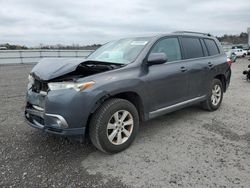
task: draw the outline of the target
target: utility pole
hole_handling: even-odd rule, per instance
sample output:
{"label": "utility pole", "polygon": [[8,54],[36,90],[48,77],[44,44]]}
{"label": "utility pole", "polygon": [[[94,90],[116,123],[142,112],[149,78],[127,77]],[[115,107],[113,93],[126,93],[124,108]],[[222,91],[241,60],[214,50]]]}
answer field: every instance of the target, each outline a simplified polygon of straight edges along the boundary
{"label": "utility pole", "polygon": [[250,48],[250,26],[247,30],[248,36],[248,44]]}

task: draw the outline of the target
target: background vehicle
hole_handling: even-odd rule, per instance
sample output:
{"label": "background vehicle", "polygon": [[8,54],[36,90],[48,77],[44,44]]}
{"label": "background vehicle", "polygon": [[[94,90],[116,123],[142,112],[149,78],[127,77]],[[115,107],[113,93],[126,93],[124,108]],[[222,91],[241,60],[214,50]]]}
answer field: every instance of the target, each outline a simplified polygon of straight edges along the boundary
{"label": "background vehicle", "polygon": [[115,153],[126,149],[133,141],[139,129],[139,123],[194,104],[200,103],[203,108],[209,111],[215,111],[220,107],[224,93],[229,85],[231,74],[230,63],[217,39],[208,34],[183,31],[161,36],[122,39],[105,44],[84,60],[74,59],[45,59],[34,67],[30,74],[27,95],[27,103],[25,111],[25,117],[30,125],[50,133],[62,135],[82,135],[89,134],[92,142],[98,149],[107,153]]}
{"label": "background vehicle", "polygon": [[241,45],[236,45],[232,46],[232,49],[243,49],[243,46]]}
{"label": "background vehicle", "polygon": [[250,55],[250,49],[247,50],[247,55]]}
{"label": "background vehicle", "polygon": [[234,49],[231,49],[233,50],[231,51],[235,53],[237,57],[245,57],[246,56],[248,52],[245,50],[238,48]]}
{"label": "background vehicle", "polygon": [[7,48],[5,47],[0,46],[0,50],[7,50]]}

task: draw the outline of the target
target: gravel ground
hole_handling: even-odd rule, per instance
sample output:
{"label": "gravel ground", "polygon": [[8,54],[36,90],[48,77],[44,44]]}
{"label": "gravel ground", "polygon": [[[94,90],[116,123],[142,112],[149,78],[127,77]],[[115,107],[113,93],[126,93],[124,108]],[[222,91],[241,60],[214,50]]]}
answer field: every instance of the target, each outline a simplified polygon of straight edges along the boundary
{"label": "gravel ground", "polygon": [[23,110],[25,102],[25,92],[27,81],[27,76],[33,65],[0,65],[0,174],[0,187],[123,187],[250,187],[250,112],[250,84],[243,79],[242,72],[250,62],[245,59],[241,59],[232,65],[233,73],[230,88],[224,96],[224,100],[220,109],[215,112],[206,112],[195,106],[181,110],[141,124],[140,132],[132,146],[125,151],[115,155],[106,155],[95,149],[89,142],[83,143],[70,139],[49,135],[28,126],[23,120]]}

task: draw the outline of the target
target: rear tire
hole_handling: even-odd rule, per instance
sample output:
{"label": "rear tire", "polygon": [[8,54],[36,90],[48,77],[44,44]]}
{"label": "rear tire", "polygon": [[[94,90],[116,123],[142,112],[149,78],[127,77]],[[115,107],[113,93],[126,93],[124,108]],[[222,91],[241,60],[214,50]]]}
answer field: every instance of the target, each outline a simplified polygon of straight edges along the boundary
{"label": "rear tire", "polygon": [[210,91],[206,100],[202,102],[202,108],[208,111],[213,111],[217,110],[220,106],[223,98],[223,89],[222,82],[218,79],[214,79],[211,84]]}
{"label": "rear tire", "polygon": [[89,127],[89,135],[92,142],[95,147],[102,151],[106,153],[117,153],[122,151],[129,147],[135,138],[139,128],[139,116],[137,110],[134,105],[130,102],[123,99],[114,98],[106,101],[101,105],[93,115],[90,122]]}

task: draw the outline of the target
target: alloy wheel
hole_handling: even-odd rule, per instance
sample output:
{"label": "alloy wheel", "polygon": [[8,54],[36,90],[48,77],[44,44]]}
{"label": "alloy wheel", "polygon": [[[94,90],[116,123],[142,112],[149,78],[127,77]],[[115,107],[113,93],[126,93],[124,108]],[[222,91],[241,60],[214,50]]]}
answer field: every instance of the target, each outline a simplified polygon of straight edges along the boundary
{"label": "alloy wheel", "polygon": [[212,90],[211,101],[214,106],[216,106],[220,103],[222,92],[220,85],[216,84],[216,86],[215,84]]}
{"label": "alloy wheel", "polygon": [[134,122],[133,117],[130,112],[129,112],[125,110],[121,110],[116,112],[111,116],[111,117],[108,123],[107,128],[107,136],[110,142],[115,145],[120,145],[126,142],[131,135],[133,130]]}

